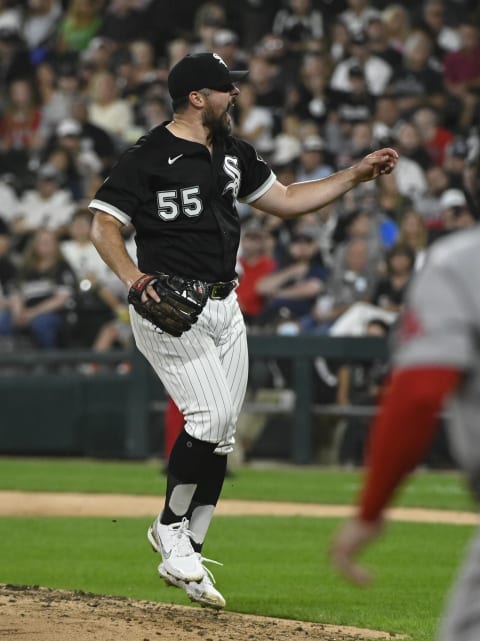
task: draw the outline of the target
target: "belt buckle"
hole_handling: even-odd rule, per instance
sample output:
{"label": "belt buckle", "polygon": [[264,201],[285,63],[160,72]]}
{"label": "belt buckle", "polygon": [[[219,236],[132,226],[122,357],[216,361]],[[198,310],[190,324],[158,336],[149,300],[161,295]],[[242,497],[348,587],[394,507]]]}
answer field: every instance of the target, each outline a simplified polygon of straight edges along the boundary
{"label": "belt buckle", "polygon": [[214,300],[220,300],[221,298],[221,292],[220,295],[216,293],[217,291],[222,289],[224,285],[220,284],[212,284],[210,290],[210,298]]}

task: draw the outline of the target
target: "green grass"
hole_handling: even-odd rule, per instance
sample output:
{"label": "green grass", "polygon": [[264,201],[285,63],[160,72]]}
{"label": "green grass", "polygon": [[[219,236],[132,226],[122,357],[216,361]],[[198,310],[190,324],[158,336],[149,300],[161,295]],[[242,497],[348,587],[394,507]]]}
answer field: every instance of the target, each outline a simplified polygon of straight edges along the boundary
{"label": "green grass", "polygon": [[[234,611],[320,622],[354,625],[410,634],[413,641],[431,641],[446,591],[473,528],[424,524],[393,524],[388,534],[365,556],[365,562],[375,569],[377,578],[372,588],[363,590],[350,586],[337,577],[327,563],[326,550],[339,521],[331,519],[236,517],[217,517],[212,524],[206,555],[211,554],[225,563],[224,567],[214,568],[219,587],[228,599],[227,607]],[[0,520],[1,558],[0,582],[46,586],[183,604],[190,603],[181,591],[166,588],[156,575],[155,569],[158,558],[150,550],[145,537],[147,523],[144,519],[62,518],[43,519],[9,518]]]}
{"label": "green grass", "polygon": [[[364,561],[373,568],[377,576],[375,584],[368,590],[356,589],[337,576],[327,563],[327,550],[338,520],[294,517],[216,517],[213,521],[204,553],[225,563],[224,567],[213,566],[219,587],[227,599],[227,608],[234,611],[322,622],[355,625],[408,634],[413,641],[432,641],[446,593],[474,528],[465,526],[399,523],[391,524],[385,537],[365,555]],[[181,591],[166,588],[156,575],[155,568],[159,558],[151,553],[145,537],[148,520],[132,518],[8,518],[0,518],[0,582],[46,586],[184,604],[189,602]],[[165,478],[160,472],[160,463],[1,458],[0,463],[0,489],[146,494],[156,495],[164,492]],[[361,473],[327,469],[284,467],[278,468],[245,468],[226,480],[223,497],[227,498],[349,504],[355,499]],[[414,474],[396,502],[402,505],[464,510],[475,510],[459,474],[422,472]]]}
{"label": "green grass", "polygon": [[[69,460],[0,458],[0,489],[14,489],[28,491],[61,491],[119,493],[157,495],[164,493],[165,479],[160,473],[161,463],[94,461],[79,459]],[[335,504],[350,504],[357,493],[360,477],[359,472],[313,468],[285,467],[281,468],[244,468],[238,471],[234,477],[226,479],[223,494],[224,498],[295,501]],[[455,473],[420,472],[415,474],[400,495],[398,503],[405,506],[475,511],[475,507],[465,488],[461,476]]]}

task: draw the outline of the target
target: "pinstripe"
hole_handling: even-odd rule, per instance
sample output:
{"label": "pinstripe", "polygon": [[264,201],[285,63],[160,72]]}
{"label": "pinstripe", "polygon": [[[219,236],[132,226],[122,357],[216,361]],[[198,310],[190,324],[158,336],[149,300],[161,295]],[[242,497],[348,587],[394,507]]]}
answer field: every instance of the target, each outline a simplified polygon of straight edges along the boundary
{"label": "pinstripe", "polygon": [[156,372],[168,392],[184,415],[188,432],[194,437],[211,442],[221,443],[223,447],[233,443],[235,425],[245,392],[246,382],[246,351],[243,320],[234,295],[223,301],[209,301],[198,321],[188,332],[178,339],[157,331],[153,326],[132,311],[132,325],[137,345]]}

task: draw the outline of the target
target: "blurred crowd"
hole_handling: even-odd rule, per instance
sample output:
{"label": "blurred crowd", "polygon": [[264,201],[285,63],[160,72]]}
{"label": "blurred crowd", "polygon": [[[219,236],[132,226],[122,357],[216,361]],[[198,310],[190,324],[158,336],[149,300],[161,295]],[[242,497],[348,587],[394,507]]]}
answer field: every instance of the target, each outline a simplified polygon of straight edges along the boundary
{"label": "blurred crowd", "polygon": [[[149,130],[172,116],[165,79],[171,66],[188,52],[216,51],[232,69],[250,68],[233,114],[236,135],[252,142],[283,183],[321,178],[347,166],[379,146],[392,145],[401,155],[395,173],[361,185],[337,202],[296,221],[284,222],[239,203],[243,231],[238,260],[239,300],[251,333],[358,335],[388,331],[401,310],[409,278],[422,266],[429,244],[442,235],[474,225],[479,215],[480,57],[480,11],[476,0],[424,0],[418,3],[375,0],[228,0],[220,2],[145,0],[0,0],[0,348],[6,349],[25,344],[43,348],[86,347],[101,351],[130,343],[130,335],[124,287],[102,262],[88,239],[91,217],[87,205],[119,154]],[[125,238],[132,257],[136,256],[132,230],[125,229]]]}

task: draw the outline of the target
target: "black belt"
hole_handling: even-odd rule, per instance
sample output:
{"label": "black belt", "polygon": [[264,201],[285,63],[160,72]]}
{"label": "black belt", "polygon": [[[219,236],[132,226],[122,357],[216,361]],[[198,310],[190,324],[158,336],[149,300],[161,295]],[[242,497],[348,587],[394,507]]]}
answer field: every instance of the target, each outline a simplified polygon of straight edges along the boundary
{"label": "black belt", "polygon": [[238,284],[238,281],[235,279],[227,282],[223,282],[209,283],[207,285],[209,298],[215,300],[222,300],[226,298]]}

